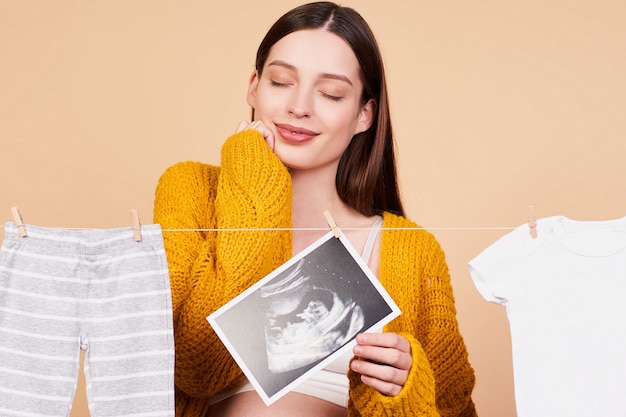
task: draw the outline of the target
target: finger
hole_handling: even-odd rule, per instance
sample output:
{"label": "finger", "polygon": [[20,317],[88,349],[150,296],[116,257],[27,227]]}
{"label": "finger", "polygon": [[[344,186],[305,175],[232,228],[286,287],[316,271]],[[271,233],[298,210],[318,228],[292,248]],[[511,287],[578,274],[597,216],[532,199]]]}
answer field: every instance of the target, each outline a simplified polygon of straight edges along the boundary
{"label": "finger", "polygon": [[383,348],[375,346],[364,346],[356,345],[353,350],[354,354],[361,359],[372,363],[407,371],[412,367],[412,358],[410,353],[393,348]]}
{"label": "finger", "polygon": [[243,121],[240,122],[236,131],[238,133],[244,130],[256,130],[262,134],[266,142],[271,149],[274,150],[275,139],[272,132],[264,125],[262,121],[256,120],[251,122]]}
{"label": "finger", "polygon": [[382,394],[388,396],[395,396],[399,394],[403,387],[403,385],[394,384],[389,382],[383,381],[363,375],[361,377],[362,382],[376,390]]}
{"label": "finger", "polygon": [[371,378],[389,384],[402,386],[405,384],[408,377],[409,370],[397,368],[383,364],[375,363],[359,359],[354,359],[350,364],[350,368],[363,376]]}
{"label": "finger", "polygon": [[381,365],[359,360],[353,360],[350,364],[351,369],[356,372],[361,374],[361,381],[365,384],[375,389],[384,395],[393,396],[397,395],[402,389],[408,378],[408,371],[402,371],[392,367]]}
{"label": "finger", "polygon": [[399,368],[408,370],[412,365],[411,346],[407,339],[395,333],[364,333],[357,335],[357,344],[353,349],[354,354],[366,360]]}
{"label": "finger", "polygon": [[260,132],[263,136],[266,141],[266,142],[271,149],[274,150],[274,144],[275,142],[273,134],[271,130],[267,128],[265,124],[262,121],[258,120],[251,123],[250,128],[254,129]]}
{"label": "finger", "polygon": [[406,338],[395,333],[388,333],[362,333],[357,335],[356,340],[358,345],[363,346],[375,346],[398,349],[403,352],[410,352],[411,349],[410,344]]}
{"label": "finger", "polygon": [[272,151],[274,151],[275,147],[275,139],[271,131],[268,128],[267,133],[268,134],[264,134],[264,139],[265,137],[266,142]]}

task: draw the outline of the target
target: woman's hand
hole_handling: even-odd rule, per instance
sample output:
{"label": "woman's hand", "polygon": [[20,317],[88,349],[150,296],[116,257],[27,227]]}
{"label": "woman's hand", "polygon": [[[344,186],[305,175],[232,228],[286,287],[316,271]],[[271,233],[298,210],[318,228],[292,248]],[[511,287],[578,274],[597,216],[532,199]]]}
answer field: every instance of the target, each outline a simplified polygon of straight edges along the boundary
{"label": "woman's hand", "polygon": [[236,131],[236,133],[246,130],[251,129],[259,131],[263,136],[270,149],[274,150],[275,139],[272,133],[261,121],[257,120],[252,122],[245,121],[241,121]]}
{"label": "woman's hand", "polygon": [[357,345],[352,349],[357,358],[350,363],[350,368],[361,375],[362,382],[387,396],[395,396],[401,391],[407,380],[412,364],[411,347],[407,339],[395,333],[361,333],[356,336]]}

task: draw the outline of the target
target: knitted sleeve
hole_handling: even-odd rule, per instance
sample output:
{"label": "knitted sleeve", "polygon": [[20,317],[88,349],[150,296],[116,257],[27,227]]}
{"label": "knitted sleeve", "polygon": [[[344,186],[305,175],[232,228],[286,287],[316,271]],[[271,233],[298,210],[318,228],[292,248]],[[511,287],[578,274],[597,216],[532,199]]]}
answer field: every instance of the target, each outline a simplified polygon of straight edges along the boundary
{"label": "knitted sleeve", "polygon": [[[407,382],[398,396],[387,397],[361,383],[359,376],[351,372],[351,416],[421,416],[472,417],[476,415],[471,395],[474,384],[474,373],[469,363],[466,348],[458,327],[452,287],[444,254],[433,235],[423,230],[387,230],[383,232],[381,267],[381,282],[402,310],[402,314],[388,325],[385,330],[398,333],[406,337],[411,344],[413,363]],[[418,228],[415,224],[405,219],[386,213],[384,228]]]}
{"label": "knitted sleeve", "polygon": [[169,168],[160,179],[156,193],[154,220],[165,229],[218,229],[201,232],[164,232],[165,244],[171,281],[175,323],[176,363],[175,382],[178,390],[190,397],[209,398],[217,392],[237,385],[243,378],[241,371],[208,323],[206,317],[288,259],[291,254],[291,238],[288,231],[267,231],[267,229],[289,228],[291,224],[291,184],[287,170],[266,144],[261,134],[251,129],[231,136],[222,147],[221,169],[197,163],[182,163]]}

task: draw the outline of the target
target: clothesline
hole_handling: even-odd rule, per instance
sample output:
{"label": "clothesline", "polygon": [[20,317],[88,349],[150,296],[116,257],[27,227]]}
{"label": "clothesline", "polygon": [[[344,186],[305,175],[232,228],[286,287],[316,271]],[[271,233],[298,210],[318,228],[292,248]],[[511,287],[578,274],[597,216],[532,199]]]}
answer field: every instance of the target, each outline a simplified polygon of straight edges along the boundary
{"label": "clothesline", "polygon": [[[162,229],[163,232],[227,232],[250,231],[328,231],[331,229],[327,228],[179,228],[175,229],[167,228]],[[474,227],[470,226],[468,227],[401,227],[397,228],[389,227],[382,227],[381,230],[396,230],[394,231],[405,230],[450,231],[468,231],[503,230],[513,230],[518,226],[512,227],[509,226],[483,227],[478,226]],[[370,230],[372,227],[363,227],[359,228],[355,227],[338,227],[342,230]],[[92,228],[64,228],[70,230],[87,230]],[[0,229],[4,229],[4,226],[0,224]],[[24,225],[28,228],[28,223]]]}
{"label": "clothesline", "polygon": [[[372,226],[356,228],[345,228],[337,226],[329,211],[325,211],[324,214],[328,222],[329,228],[224,228],[163,228],[162,232],[166,233],[199,232],[209,232],[266,231],[315,231],[334,230],[338,229],[345,230],[370,230]],[[514,230],[517,226],[481,226],[425,227],[421,226],[419,227],[401,227],[397,228],[389,227],[381,227],[380,230],[392,230],[396,231],[407,230],[450,231],[463,231]],[[28,226],[23,222],[22,217],[17,207],[13,206],[11,210],[13,214],[14,223],[21,230],[20,234],[25,236],[24,227]],[[131,213],[133,220],[132,227],[134,231],[136,239],[140,239],[141,222],[136,209],[131,209]],[[528,223],[533,232],[536,230],[536,218],[533,212],[533,206],[528,206]],[[89,230],[94,228],[68,228],[76,230]],[[5,228],[1,224],[0,228]]]}
{"label": "clothesline", "polygon": [[[206,231],[210,232],[217,231],[318,231],[331,230],[328,228],[226,228],[218,229],[212,228],[214,229],[163,229],[164,232],[187,232]],[[513,230],[515,227],[401,227],[397,228],[389,227],[381,227],[381,230]],[[346,227],[338,227],[342,230],[370,230],[371,227],[352,228]]]}

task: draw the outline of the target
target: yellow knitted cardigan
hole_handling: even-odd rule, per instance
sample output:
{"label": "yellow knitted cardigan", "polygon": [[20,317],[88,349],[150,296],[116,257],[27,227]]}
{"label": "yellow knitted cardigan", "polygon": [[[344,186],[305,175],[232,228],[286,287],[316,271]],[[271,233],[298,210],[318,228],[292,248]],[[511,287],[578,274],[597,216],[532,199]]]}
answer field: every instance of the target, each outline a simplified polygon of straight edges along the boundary
{"label": "yellow knitted cardigan", "polygon": [[[175,331],[176,361],[176,417],[205,416],[210,407],[209,400],[216,392],[233,389],[243,382],[244,375],[206,320],[207,316],[290,258],[292,249],[290,231],[277,230],[291,227],[291,184],[288,171],[268,147],[259,132],[248,130],[231,136],[222,147],[221,168],[195,162],[178,163],[164,172],[157,185],[153,219],[163,227],[172,290]],[[349,371],[350,386],[348,416],[461,416],[476,416],[471,394],[474,384],[474,373],[468,361],[467,351],[457,325],[453,294],[447,266],[440,246],[431,234],[422,230],[383,230],[379,279],[403,313],[385,327],[386,331],[401,333],[411,342],[413,363],[408,380],[400,393],[393,397],[383,395],[362,383],[357,374]],[[415,223],[401,217],[384,212],[384,229],[415,228]],[[166,229],[209,229],[204,231],[180,232]],[[237,231],[229,229],[260,229],[264,230]]]}

